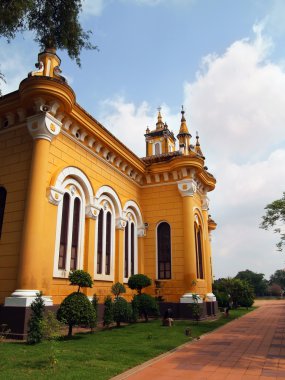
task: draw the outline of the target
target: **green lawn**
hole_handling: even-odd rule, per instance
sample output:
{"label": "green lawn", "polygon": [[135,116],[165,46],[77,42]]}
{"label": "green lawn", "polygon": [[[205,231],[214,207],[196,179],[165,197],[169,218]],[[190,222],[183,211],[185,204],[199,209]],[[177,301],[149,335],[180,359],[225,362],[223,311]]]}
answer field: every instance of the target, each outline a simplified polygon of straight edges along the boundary
{"label": "green lawn", "polygon": [[175,321],[175,325],[170,328],[161,326],[161,321],[157,320],[146,323],[139,323],[122,327],[99,331],[92,334],[88,333],[75,335],[72,339],[55,342],[46,342],[33,346],[29,346],[21,342],[10,343],[6,342],[0,344],[0,379],[11,380],[40,379],[65,380],[80,379],[84,380],[91,379],[101,380],[108,379],[126,370],[191,340],[184,332],[187,327],[191,328],[193,337],[197,337],[214,329],[252,310],[248,309],[231,310],[229,319],[223,317],[215,321],[203,321],[198,323],[186,321]]}

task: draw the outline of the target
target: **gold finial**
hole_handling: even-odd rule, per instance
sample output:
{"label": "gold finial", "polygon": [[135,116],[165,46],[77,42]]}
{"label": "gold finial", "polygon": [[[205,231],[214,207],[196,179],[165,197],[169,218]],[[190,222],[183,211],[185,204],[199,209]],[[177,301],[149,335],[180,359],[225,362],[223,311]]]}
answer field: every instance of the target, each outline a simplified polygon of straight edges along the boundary
{"label": "gold finial", "polygon": [[182,114],[181,120],[181,124],[179,134],[178,136],[182,134],[186,135],[190,135],[191,136],[189,132],[187,127],[186,122],[185,115],[184,117],[185,111],[183,106],[182,104],[181,111],[181,116]]}
{"label": "gold finial", "polygon": [[164,127],[163,121],[162,120],[161,111],[161,107],[159,107],[157,108],[158,112],[156,127],[157,131],[159,129],[163,129]]}
{"label": "gold finial", "polygon": [[197,130],[196,133],[196,139],[195,152],[199,155],[203,157],[204,157],[204,156],[200,147],[199,139],[199,135]]}

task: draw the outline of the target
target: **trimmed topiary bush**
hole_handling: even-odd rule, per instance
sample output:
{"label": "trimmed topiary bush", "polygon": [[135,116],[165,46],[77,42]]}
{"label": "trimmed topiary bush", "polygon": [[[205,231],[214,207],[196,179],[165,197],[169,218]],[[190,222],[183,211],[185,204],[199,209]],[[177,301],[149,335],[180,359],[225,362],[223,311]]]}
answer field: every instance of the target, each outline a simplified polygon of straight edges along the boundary
{"label": "trimmed topiary bush", "polygon": [[41,342],[43,338],[42,327],[42,323],[44,316],[44,309],[45,311],[44,301],[42,297],[42,292],[38,293],[35,299],[32,303],[30,307],[32,312],[31,317],[28,323],[28,328],[27,343],[30,344],[34,344],[39,343]]}
{"label": "trimmed topiary bush", "polygon": [[129,322],[131,318],[132,312],[130,304],[123,298],[122,297],[118,297],[114,300],[113,307],[113,319],[116,323],[118,328],[119,327],[120,327],[121,322]]}
{"label": "trimmed topiary bush", "polygon": [[87,287],[92,288],[93,286],[93,282],[91,277],[89,273],[82,270],[76,270],[69,273],[69,280],[71,285],[77,285],[78,287],[78,291],[77,289],[78,293],[82,287]]}
{"label": "trimmed topiary bush", "polygon": [[111,291],[113,295],[114,295],[116,299],[117,298],[121,295],[119,294],[126,293],[126,289],[124,285],[122,283],[118,282],[114,284],[113,284],[111,288]]}
{"label": "trimmed topiary bush", "polygon": [[113,315],[113,304],[111,296],[106,296],[105,300],[104,301],[104,306],[103,325],[108,327],[114,320]]}
{"label": "trimmed topiary bush", "polygon": [[72,293],[64,299],[59,308],[57,314],[57,319],[65,324],[69,326],[68,336],[72,336],[72,330],[73,326],[78,325],[82,325],[90,327],[94,326],[96,319],[96,313],[92,305],[87,296],[80,292]]}
{"label": "trimmed topiary bush", "polygon": [[128,285],[130,289],[137,290],[138,294],[141,294],[142,289],[151,285],[152,282],[150,278],[145,275],[141,274],[137,274],[130,276],[128,281]]}
{"label": "trimmed topiary bush", "polygon": [[149,315],[150,316],[155,316],[155,317],[159,315],[159,311],[157,303],[154,297],[151,296],[147,294],[139,294],[134,296],[133,303],[133,307],[138,310],[138,313],[144,317],[146,322],[148,322]]}

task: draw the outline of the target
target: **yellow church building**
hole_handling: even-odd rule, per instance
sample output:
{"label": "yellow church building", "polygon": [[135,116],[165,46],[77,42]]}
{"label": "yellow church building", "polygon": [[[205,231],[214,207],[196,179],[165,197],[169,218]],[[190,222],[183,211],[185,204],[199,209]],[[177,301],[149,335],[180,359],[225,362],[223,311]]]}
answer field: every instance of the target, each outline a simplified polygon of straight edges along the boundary
{"label": "yellow church building", "polygon": [[[216,225],[208,214],[208,192],[214,190],[216,180],[207,170],[198,135],[194,142],[188,129],[183,108],[181,112],[181,123],[177,140],[164,121],[159,109],[156,125],[151,131],[148,127],[145,134],[146,157],[139,158],[78,104],[74,92],[61,74],[59,58],[52,49],[39,54],[37,68],[20,83],[19,89],[0,98],[0,315],[27,309],[38,291],[43,291],[46,306],[58,305],[74,289],[69,285],[68,276],[69,272],[76,269],[83,269],[91,274],[94,281],[94,288],[85,290],[88,297],[96,293],[102,303],[114,282],[127,283],[129,275],[143,272],[153,280],[153,285],[147,291],[153,295],[160,295],[167,302],[178,303],[191,302],[192,293],[198,294],[203,301],[215,301],[212,291],[212,266],[210,236]],[[127,297],[131,298],[132,293],[129,289]]]}

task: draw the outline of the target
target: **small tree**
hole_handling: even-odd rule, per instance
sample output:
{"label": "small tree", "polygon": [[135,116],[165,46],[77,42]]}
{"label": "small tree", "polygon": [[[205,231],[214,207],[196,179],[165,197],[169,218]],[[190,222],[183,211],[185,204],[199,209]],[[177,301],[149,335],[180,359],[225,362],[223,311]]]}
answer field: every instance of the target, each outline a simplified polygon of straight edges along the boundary
{"label": "small tree", "polygon": [[82,270],[76,270],[69,273],[69,280],[71,285],[77,285],[78,287],[77,293],[81,291],[79,290],[83,287],[87,287],[92,288],[93,286],[93,282],[91,277],[90,274]]}
{"label": "small tree", "polygon": [[87,296],[80,292],[72,293],[64,299],[59,308],[57,314],[57,319],[62,322],[68,325],[69,328],[68,333],[68,337],[72,336],[72,332],[73,326],[78,325],[82,325],[92,327],[95,325],[96,318],[96,314],[94,309],[92,305]]}
{"label": "small tree", "polygon": [[114,284],[113,284],[111,288],[111,291],[113,295],[114,295],[116,299],[117,298],[121,295],[119,294],[126,293],[126,289],[124,285],[122,283],[118,282]]}
{"label": "small tree", "polygon": [[141,294],[142,289],[147,287],[151,285],[151,279],[145,275],[141,274],[136,274],[129,277],[128,284],[129,288],[133,290],[137,290],[137,294]]}
{"label": "small tree", "polygon": [[123,298],[122,297],[118,297],[114,300],[113,307],[113,319],[116,323],[118,328],[119,327],[120,327],[121,322],[129,322],[132,314],[131,307],[129,303]]}
{"label": "small tree", "polygon": [[278,284],[272,283],[274,284],[272,284],[268,287],[268,291],[270,295],[278,297],[280,297],[282,293],[282,289],[280,285]]}
{"label": "small tree", "polygon": [[30,344],[34,344],[39,343],[41,342],[43,338],[42,327],[42,323],[44,315],[45,306],[44,305],[44,301],[42,297],[42,292],[38,293],[34,301],[32,302],[31,307],[31,317],[28,323],[28,330],[27,343]]}
{"label": "small tree", "polygon": [[145,322],[148,322],[148,319],[150,315],[154,316],[158,316],[159,314],[158,306],[156,301],[155,298],[147,294],[142,293],[144,294],[139,294],[134,296],[133,303],[137,309],[139,314],[143,316],[145,318]]}
{"label": "small tree", "polygon": [[111,296],[107,295],[104,301],[104,310],[103,321],[103,325],[108,327],[114,320],[113,313],[113,304]]}
{"label": "small tree", "polygon": [[91,302],[96,314],[95,326],[94,327],[97,325],[98,317],[98,309],[99,299],[95,293],[94,294]]}
{"label": "small tree", "polygon": [[200,320],[202,312],[201,308],[198,302],[199,298],[197,294],[193,294],[192,297],[194,302],[190,304],[189,305],[191,310],[191,314],[192,318],[196,320],[197,324],[199,320]]}

